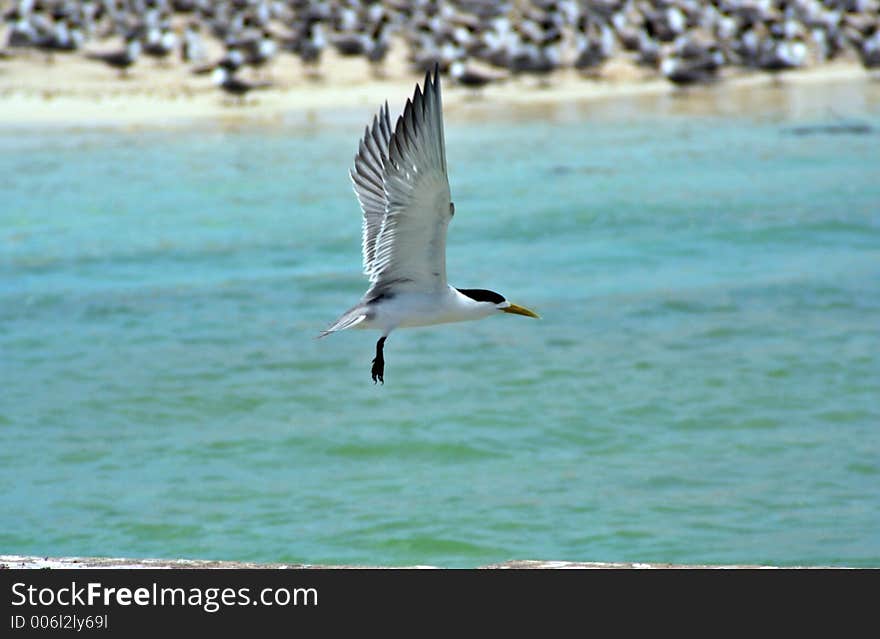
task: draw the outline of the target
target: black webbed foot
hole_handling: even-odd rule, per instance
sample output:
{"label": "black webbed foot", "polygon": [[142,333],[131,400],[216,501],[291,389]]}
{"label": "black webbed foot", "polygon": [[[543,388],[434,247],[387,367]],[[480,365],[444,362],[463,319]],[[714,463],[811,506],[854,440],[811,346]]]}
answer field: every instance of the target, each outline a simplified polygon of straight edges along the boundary
{"label": "black webbed foot", "polygon": [[384,360],[377,357],[373,359],[372,365],[372,369],[371,373],[374,384],[380,381],[384,386]]}
{"label": "black webbed foot", "polygon": [[384,359],[383,350],[386,337],[383,337],[378,340],[376,347],[376,356],[373,360],[371,373],[374,384],[381,382],[384,386]]}

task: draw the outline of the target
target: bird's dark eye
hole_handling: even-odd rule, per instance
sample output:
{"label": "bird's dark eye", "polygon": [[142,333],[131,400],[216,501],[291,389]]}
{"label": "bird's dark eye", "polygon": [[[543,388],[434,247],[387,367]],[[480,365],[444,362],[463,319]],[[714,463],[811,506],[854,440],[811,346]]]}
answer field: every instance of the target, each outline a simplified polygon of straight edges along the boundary
{"label": "bird's dark eye", "polygon": [[455,208],[454,203],[450,202],[450,215],[453,216],[454,216],[455,212]]}

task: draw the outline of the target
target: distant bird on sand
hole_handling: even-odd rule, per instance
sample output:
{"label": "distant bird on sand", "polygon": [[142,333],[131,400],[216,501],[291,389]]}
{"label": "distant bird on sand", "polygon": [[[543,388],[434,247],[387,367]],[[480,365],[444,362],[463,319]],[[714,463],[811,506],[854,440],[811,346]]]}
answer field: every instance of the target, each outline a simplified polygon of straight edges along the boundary
{"label": "distant bird on sand", "polygon": [[127,37],[125,46],[120,50],[96,53],[86,53],[87,58],[99,61],[118,70],[120,77],[126,77],[129,69],[137,60],[141,52],[141,42],[137,33],[129,33]]}
{"label": "distant bird on sand", "polygon": [[159,27],[150,28],[147,32],[143,46],[143,53],[161,62],[166,60],[176,49],[178,39],[175,33],[167,23]]}
{"label": "distant bird on sand", "polygon": [[457,60],[450,65],[450,75],[457,83],[474,90],[478,90],[495,81],[501,79],[498,75],[480,71],[469,67],[462,60]]}
{"label": "distant bird on sand", "polygon": [[195,21],[191,21],[186,27],[183,37],[183,42],[180,51],[181,59],[186,62],[196,63],[201,62],[207,57],[205,46],[200,32],[201,28],[200,24]]}
{"label": "distant bird on sand", "polygon": [[782,71],[798,68],[805,64],[808,51],[805,43],[801,39],[790,40],[779,40],[769,39],[764,42],[758,60],[758,65],[761,69],[775,74]]}
{"label": "distant bird on sand", "polygon": [[707,83],[717,80],[717,75],[724,62],[723,55],[716,51],[693,57],[673,56],[664,58],[661,63],[660,70],[669,81],[680,86]]}
{"label": "distant bird on sand", "polygon": [[246,41],[242,44],[246,54],[245,62],[253,68],[261,69],[269,64],[277,53],[277,45],[273,38],[272,33],[265,29],[258,38]]}
{"label": "distant bird on sand", "polygon": [[857,43],[857,52],[864,67],[869,70],[880,69],[880,27],[878,27],[870,37],[866,37],[863,41]]}
{"label": "distant bird on sand", "polygon": [[448,183],[443,127],[439,72],[436,66],[433,75],[426,74],[423,91],[418,85],[392,130],[387,103],[379,111],[365,131],[351,174],[355,191],[363,212],[363,267],[371,285],[360,301],[336,320],[319,337],[350,328],[376,329],[381,332],[371,370],[372,380],[384,383],[384,343],[393,329],[481,319],[503,312],[538,318],[533,311],[511,303],[498,293],[483,289],[458,289],[447,284],[445,258],[447,227],[455,212]]}
{"label": "distant bird on sand", "polygon": [[612,30],[606,25],[598,25],[591,23],[584,17],[579,23],[578,30],[575,35],[575,42],[577,54],[573,64],[574,68],[582,75],[592,77],[599,77],[599,70],[602,64],[612,56],[614,48],[614,38]]}
{"label": "distant bird on sand", "polygon": [[216,85],[228,94],[234,97],[238,104],[244,104],[245,97],[251,91],[259,89],[264,89],[272,86],[270,82],[266,81],[251,82],[240,78],[223,66],[217,66],[212,74],[212,79]]}
{"label": "distant bird on sand", "polygon": [[199,75],[204,75],[213,73],[217,67],[221,67],[233,74],[245,65],[246,60],[245,55],[234,40],[227,40],[225,52],[222,58],[216,62],[210,62],[202,64],[193,68],[192,73]]}
{"label": "distant bird on sand", "polygon": [[332,43],[341,56],[355,56],[362,55],[369,50],[369,39],[366,34],[358,33],[344,33],[333,36]]}
{"label": "distant bird on sand", "polygon": [[320,75],[319,66],[324,49],[327,43],[321,22],[317,20],[308,20],[299,25],[298,31],[290,43],[290,49],[298,55],[305,71],[306,75],[312,79],[317,79]]}

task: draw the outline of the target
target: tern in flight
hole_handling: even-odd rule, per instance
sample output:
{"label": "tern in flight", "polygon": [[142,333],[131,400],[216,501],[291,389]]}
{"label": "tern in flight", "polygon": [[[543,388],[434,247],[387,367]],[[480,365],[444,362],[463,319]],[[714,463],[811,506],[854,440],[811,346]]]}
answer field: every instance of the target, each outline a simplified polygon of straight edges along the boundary
{"label": "tern in flight", "polygon": [[381,330],[371,371],[373,382],[384,382],[384,343],[394,329],[482,319],[502,312],[538,318],[533,311],[510,302],[501,294],[485,289],[459,289],[447,284],[445,254],[447,227],[455,212],[447,176],[439,74],[436,66],[432,78],[430,72],[426,75],[423,91],[418,85],[392,130],[387,101],[366,129],[351,172],[354,189],[363,211],[363,268],[371,285],[358,303],[339,317],[319,337],[350,328]]}

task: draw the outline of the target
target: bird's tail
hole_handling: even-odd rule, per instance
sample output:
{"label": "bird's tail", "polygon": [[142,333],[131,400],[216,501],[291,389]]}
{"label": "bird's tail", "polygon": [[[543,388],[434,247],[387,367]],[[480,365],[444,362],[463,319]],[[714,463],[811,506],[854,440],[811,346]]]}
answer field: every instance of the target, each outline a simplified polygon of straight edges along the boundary
{"label": "bird's tail", "polygon": [[363,307],[359,306],[348,311],[341,316],[332,324],[318,335],[317,338],[322,338],[333,333],[355,327],[366,319],[367,315]]}

